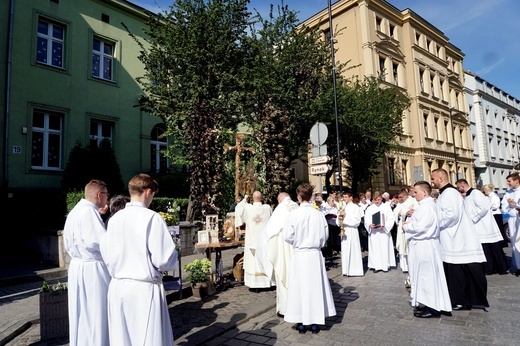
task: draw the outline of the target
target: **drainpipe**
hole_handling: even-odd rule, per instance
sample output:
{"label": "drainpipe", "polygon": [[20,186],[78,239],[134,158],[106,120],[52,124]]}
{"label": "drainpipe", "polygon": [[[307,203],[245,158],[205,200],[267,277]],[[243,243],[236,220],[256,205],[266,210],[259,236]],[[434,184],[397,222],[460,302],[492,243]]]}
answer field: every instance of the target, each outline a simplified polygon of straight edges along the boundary
{"label": "drainpipe", "polygon": [[8,39],[6,57],[6,83],[5,106],[4,129],[4,137],[5,141],[4,146],[4,163],[3,161],[4,175],[3,188],[5,189],[5,193],[7,193],[8,187],[8,177],[9,171],[8,156],[9,152],[8,148],[9,140],[9,128],[10,106],[10,93],[11,71],[11,60],[12,40],[13,30],[14,8],[14,0],[11,0],[9,7],[8,32]]}

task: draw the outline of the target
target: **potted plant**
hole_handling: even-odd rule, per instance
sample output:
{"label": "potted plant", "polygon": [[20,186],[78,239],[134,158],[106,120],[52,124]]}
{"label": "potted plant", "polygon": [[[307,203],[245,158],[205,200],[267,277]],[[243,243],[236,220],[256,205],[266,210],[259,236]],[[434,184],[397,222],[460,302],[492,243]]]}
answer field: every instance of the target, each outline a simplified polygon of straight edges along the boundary
{"label": "potted plant", "polygon": [[185,265],[183,269],[188,273],[186,280],[190,283],[192,288],[193,296],[201,299],[208,295],[213,293],[214,289],[210,280],[210,275],[212,264],[210,260],[206,258],[201,259],[196,259],[192,262]]}
{"label": "potted plant", "polygon": [[68,306],[68,298],[67,283],[58,283],[51,285],[44,281],[39,293],[40,313],[40,335],[42,340],[68,336],[69,335]]}

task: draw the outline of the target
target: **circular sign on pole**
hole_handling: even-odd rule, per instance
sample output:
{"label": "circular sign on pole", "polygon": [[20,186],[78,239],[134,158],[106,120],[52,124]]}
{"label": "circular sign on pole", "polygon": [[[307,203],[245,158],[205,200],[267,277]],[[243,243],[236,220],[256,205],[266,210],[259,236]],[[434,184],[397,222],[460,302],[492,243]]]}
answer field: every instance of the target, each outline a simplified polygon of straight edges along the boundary
{"label": "circular sign on pole", "polygon": [[310,133],[310,140],[313,145],[320,146],[325,143],[326,140],[328,135],[328,131],[327,127],[324,123],[318,122],[311,128]]}

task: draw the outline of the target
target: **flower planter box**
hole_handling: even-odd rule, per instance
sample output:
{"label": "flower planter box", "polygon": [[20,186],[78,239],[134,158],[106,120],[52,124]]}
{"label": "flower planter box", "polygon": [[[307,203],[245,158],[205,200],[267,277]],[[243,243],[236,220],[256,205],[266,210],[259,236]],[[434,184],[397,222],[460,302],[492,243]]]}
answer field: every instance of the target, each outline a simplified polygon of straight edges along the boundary
{"label": "flower planter box", "polygon": [[40,332],[41,340],[51,339],[65,337],[69,335],[68,304],[68,295],[67,291],[62,291],[58,292],[43,292],[39,294],[40,306]]}

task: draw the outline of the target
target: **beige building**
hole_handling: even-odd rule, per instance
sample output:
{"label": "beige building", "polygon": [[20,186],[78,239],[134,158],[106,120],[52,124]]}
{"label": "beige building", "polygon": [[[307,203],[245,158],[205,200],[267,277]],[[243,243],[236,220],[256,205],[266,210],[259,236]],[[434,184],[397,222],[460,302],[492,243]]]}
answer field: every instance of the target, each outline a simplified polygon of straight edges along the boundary
{"label": "beige building", "polygon": [[[396,87],[407,93],[412,99],[411,107],[405,112],[402,125],[403,134],[399,141],[404,150],[387,154],[380,175],[372,179],[372,189],[394,192],[419,180],[429,180],[431,170],[440,167],[448,170],[453,184],[457,176],[466,178],[474,187],[473,158],[464,86],[463,53],[439,30],[410,9],[401,10],[382,0],[341,0],[331,5],[333,34],[335,38],[336,61],[343,62],[350,61],[348,66],[358,66],[345,72],[345,77],[362,76],[376,76],[381,73],[385,74],[384,87]],[[327,8],[303,22],[309,27],[322,29],[324,37],[330,37],[329,12]],[[320,183],[312,181],[316,186]]]}

